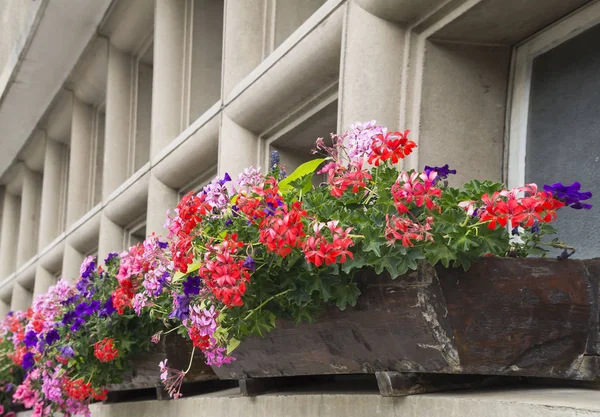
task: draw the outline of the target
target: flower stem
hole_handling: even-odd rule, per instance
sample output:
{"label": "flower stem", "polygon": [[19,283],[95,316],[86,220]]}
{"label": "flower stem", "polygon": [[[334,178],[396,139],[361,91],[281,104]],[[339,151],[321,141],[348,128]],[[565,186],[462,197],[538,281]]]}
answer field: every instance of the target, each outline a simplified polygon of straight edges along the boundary
{"label": "flower stem", "polygon": [[182,325],[178,325],[180,326],[175,327],[172,329],[162,334],[165,335],[166,335],[176,330],[177,330],[182,327]]}
{"label": "flower stem", "polygon": [[186,374],[190,371],[193,361],[195,350],[196,347],[194,345],[191,355],[189,365],[187,369],[184,373]]}
{"label": "flower stem", "polygon": [[260,309],[269,302],[275,298],[283,295],[291,291],[291,288],[287,290],[282,292],[274,295],[269,298],[262,303],[257,307],[253,309],[245,316],[244,320],[248,320],[251,316],[255,311]]}

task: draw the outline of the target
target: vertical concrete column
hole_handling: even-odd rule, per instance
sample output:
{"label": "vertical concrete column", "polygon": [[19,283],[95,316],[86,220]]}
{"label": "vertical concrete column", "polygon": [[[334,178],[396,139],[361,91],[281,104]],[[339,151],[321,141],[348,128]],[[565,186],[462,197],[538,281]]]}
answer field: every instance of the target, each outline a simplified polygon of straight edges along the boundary
{"label": "vertical concrete column", "polygon": [[72,123],[71,133],[69,171],[67,206],[67,228],[86,213],[89,207],[90,193],[90,182],[92,146],[93,118],[93,111],[91,107],[74,96],[73,100]]}
{"label": "vertical concrete column", "polygon": [[40,208],[42,187],[42,178],[40,174],[31,170],[25,166],[23,168],[23,183],[21,199],[21,206],[17,250],[17,268],[21,266],[36,254],[36,244],[38,241],[38,235]]}
{"label": "vertical concrete column", "polygon": [[9,313],[7,312],[11,311],[10,306],[9,304],[2,300],[0,300],[0,320],[4,319],[4,317]]}
{"label": "vertical concrete column", "polygon": [[56,283],[56,277],[52,273],[48,272],[45,268],[38,264],[36,268],[35,284],[33,291],[33,297],[34,301],[38,295],[46,293],[50,287]]}
{"label": "vertical concrete column", "polygon": [[222,94],[223,100],[227,99],[233,88],[261,63],[263,58],[265,10],[266,11],[265,3],[267,0],[226,0],[225,5],[225,17],[223,63],[223,90]]}
{"label": "vertical concrete column", "polygon": [[155,16],[153,76],[153,92],[151,124],[151,160],[182,131],[183,117],[183,103],[182,98],[184,54],[185,44],[184,40],[185,18],[186,9],[184,0],[162,0],[156,2]]}
{"label": "vertical concrete column", "polygon": [[98,248],[98,263],[102,262],[110,252],[119,252],[124,249],[123,246],[125,232],[124,228],[115,223],[103,214],[102,213],[100,221],[99,239]]}
{"label": "vertical concrete column", "polygon": [[5,192],[3,206],[2,224],[0,238],[0,280],[6,279],[11,273],[15,271],[16,267],[17,244],[20,212],[20,200],[18,196]]}
{"label": "vertical concrete column", "polygon": [[28,290],[19,284],[14,281],[11,303],[11,311],[24,311],[28,309],[31,305],[32,299],[32,293]]}
{"label": "vertical concrete column", "polygon": [[130,159],[129,155],[132,118],[131,108],[132,104],[132,60],[131,56],[119,50],[113,45],[109,43],[107,84],[106,107],[106,125],[104,151],[104,163],[102,189],[102,195],[104,199],[129,177],[130,170]]}
{"label": "vertical concrete column", "polygon": [[[345,130],[349,125],[357,121],[367,121],[375,119],[379,123],[395,130],[402,130],[406,128],[399,125],[401,101],[405,43],[405,30],[397,24],[379,18],[369,13],[353,2],[349,2],[346,16],[342,49],[342,60],[340,81],[339,118],[338,131]],[[365,63],[377,63],[372,66]]]}
{"label": "vertical concrete column", "polygon": [[221,120],[220,139],[218,161],[218,175],[222,176],[227,172],[232,178],[236,178],[247,166],[258,166],[259,151],[260,145],[258,136],[252,132],[240,126],[234,122],[224,113]]}
{"label": "vertical concrete column", "polygon": [[84,259],[84,255],[72,246],[66,242],[63,258],[62,278],[69,282],[73,283],[77,281],[80,275],[80,266]]}
{"label": "vertical concrete column", "polygon": [[66,181],[67,162],[65,145],[57,141],[47,137],[46,142],[44,164],[44,172],[42,181],[41,204],[38,246],[38,250],[41,250],[51,243],[62,231],[63,226],[61,216],[61,208],[64,208],[64,181]]}
{"label": "vertical concrete column", "polygon": [[164,226],[167,210],[173,210],[177,204],[178,200],[178,195],[177,191],[166,185],[157,178],[151,173],[149,187],[146,226],[146,234],[148,235],[154,232],[159,236],[166,236],[167,232]]}

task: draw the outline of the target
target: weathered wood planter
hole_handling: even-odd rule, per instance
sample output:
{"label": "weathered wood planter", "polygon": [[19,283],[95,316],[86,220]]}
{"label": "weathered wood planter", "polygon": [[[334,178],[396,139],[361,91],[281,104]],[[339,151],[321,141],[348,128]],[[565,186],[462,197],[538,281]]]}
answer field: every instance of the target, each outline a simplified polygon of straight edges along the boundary
{"label": "weathered wood planter", "polygon": [[[131,390],[150,388],[161,388],[160,374],[158,365],[161,360],[168,359],[168,366],[177,369],[187,369],[189,364],[192,347],[191,341],[186,340],[174,333],[163,337],[160,343],[156,345],[152,352],[133,358],[133,373],[124,376],[124,381],[119,384],[115,384],[108,387],[109,392],[117,392]],[[186,382],[195,382],[212,380],[217,378],[211,368],[205,364],[205,359],[201,352],[196,350],[194,360],[191,368],[184,380]]]}
{"label": "weathered wood planter", "polygon": [[419,270],[396,279],[365,272],[359,277],[362,293],[356,307],[342,312],[332,307],[310,324],[295,325],[284,321],[278,322],[277,329],[262,338],[254,337],[242,343],[233,354],[237,359],[233,364],[213,369],[220,378],[235,379],[324,374],[347,374],[388,372],[442,374],[507,375],[587,380],[594,380],[600,376],[599,306],[600,259],[586,260],[511,259],[485,258],[473,265],[469,271],[422,265]]}

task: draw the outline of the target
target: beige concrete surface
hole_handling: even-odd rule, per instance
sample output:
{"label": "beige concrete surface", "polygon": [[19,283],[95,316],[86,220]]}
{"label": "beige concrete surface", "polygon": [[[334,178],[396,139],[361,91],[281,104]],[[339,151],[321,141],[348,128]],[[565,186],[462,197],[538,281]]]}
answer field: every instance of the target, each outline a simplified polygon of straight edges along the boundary
{"label": "beige concrete surface", "polygon": [[597,391],[582,389],[567,389],[539,388],[537,389],[519,389],[491,390],[476,392],[460,392],[419,395],[401,398],[384,398],[376,394],[337,393],[333,394],[311,393],[302,394],[286,393],[265,395],[253,398],[242,398],[235,389],[171,401],[153,401],[106,405],[92,405],[92,417],[153,417],[176,416],[213,417],[261,417],[265,416],[292,417],[453,417],[585,417],[600,416],[600,396]]}

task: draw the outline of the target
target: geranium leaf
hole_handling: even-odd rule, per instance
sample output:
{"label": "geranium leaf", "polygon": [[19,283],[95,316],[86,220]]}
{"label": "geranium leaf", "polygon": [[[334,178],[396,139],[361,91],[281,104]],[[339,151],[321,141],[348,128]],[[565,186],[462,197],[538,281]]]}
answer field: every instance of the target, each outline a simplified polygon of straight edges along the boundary
{"label": "geranium leaf", "polygon": [[284,194],[285,194],[294,189],[291,183],[296,180],[300,178],[304,177],[308,175],[312,175],[325,160],[323,157],[318,159],[312,160],[302,164],[287,177],[283,180],[279,182],[279,190]]}

